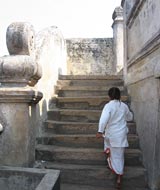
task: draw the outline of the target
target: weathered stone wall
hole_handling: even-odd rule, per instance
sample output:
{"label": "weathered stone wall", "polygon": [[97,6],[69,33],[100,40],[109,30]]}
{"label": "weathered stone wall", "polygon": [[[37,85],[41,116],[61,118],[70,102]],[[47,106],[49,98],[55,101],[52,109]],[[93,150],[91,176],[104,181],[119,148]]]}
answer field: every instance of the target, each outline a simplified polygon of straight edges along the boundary
{"label": "weathered stone wall", "polygon": [[113,39],[111,38],[95,38],[87,39],[89,38],[84,39],[79,38],[75,39],[68,39],[66,40],[67,48],[67,68],[68,74],[79,75],[93,75],[91,74],[97,75],[101,74],[99,75],[113,74],[115,70],[113,63]]}
{"label": "weathered stone wall", "polygon": [[160,151],[159,147],[160,141],[160,24],[159,20],[160,16],[160,0],[138,0],[140,1],[123,0],[122,5],[124,10],[125,32],[125,44],[126,58],[125,56],[127,71],[126,84],[128,87],[129,92],[131,96],[131,105],[133,110],[135,114],[135,118],[137,125],[137,129],[140,139],[140,144],[142,149],[143,155],[143,161],[147,171],[149,185],[152,190],[156,190],[160,189]]}

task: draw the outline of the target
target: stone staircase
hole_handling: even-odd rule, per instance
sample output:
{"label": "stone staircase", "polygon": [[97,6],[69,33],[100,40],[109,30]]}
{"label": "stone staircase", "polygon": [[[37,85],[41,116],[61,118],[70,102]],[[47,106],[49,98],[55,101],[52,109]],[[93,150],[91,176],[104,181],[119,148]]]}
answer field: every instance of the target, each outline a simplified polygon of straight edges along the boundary
{"label": "stone staircase", "polygon": [[[128,104],[131,103],[124,87],[123,81],[121,76],[73,76],[69,75],[67,76],[60,76],[55,89],[57,97],[53,97],[51,104],[51,108],[48,112],[48,119],[45,123],[45,131],[42,137],[38,138],[37,137],[36,156],[37,161],[40,162],[42,167],[61,170],[61,190],[114,190],[115,184],[114,185],[115,176],[106,167],[106,161],[103,152],[103,139],[96,139],[95,135],[97,131],[99,118],[103,107],[109,100],[107,94],[110,87],[116,86],[120,88],[122,96],[122,101]],[[125,173],[123,179],[123,190],[145,190],[146,185],[145,178],[145,170],[142,165],[142,161],[141,152],[139,148],[139,140],[136,131],[136,126],[134,122],[130,122],[128,125],[129,131],[128,138],[130,146],[125,152]]]}

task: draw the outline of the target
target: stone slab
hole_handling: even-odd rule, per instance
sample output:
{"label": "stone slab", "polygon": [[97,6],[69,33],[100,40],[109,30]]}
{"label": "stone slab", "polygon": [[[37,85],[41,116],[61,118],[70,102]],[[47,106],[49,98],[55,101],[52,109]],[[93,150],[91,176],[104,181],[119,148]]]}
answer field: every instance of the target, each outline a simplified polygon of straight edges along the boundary
{"label": "stone slab", "polygon": [[[97,131],[98,127],[98,123],[79,122],[57,121],[51,120],[47,120],[45,123],[45,131],[46,131],[56,134],[95,134]],[[127,125],[129,129],[129,133],[132,134],[136,134],[136,124],[133,122],[128,122]]]}
{"label": "stone slab", "polygon": [[95,80],[105,80],[103,79],[110,80],[118,80],[116,79],[121,80],[123,79],[123,76],[121,75],[103,75],[105,76],[101,75],[59,75],[59,80],[78,80],[76,79],[81,80],[83,80],[88,79],[93,80],[97,79]]}
{"label": "stone slab", "polygon": [[22,190],[20,189],[26,190],[30,189],[31,190],[60,190],[60,171],[58,170],[52,170],[33,168],[14,167],[0,166],[0,189],[7,190]]}
{"label": "stone slab", "polygon": [[[64,164],[56,162],[54,164],[50,162],[44,162],[43,165],[46,168],[54,169],[58,169],[61,170],[62,175],[61,176],[61,182],[64,183],[68,183],[82,185],[93,185],[99,187],[104,187],[111,188],[111,189],[115,187],[114,182],[115,184],[115,175],[108,170],[105,166],[106,165],[101,166],[85,165]],[[126,189],[127,190],[131,188],[140,188],[136,190],[142,190],[145,186],[146,188],[146,182],[144,177],[146,170],[142,167],[125,167],[125,169],[123,179],[123,185]]]}
{"label": "stone slab", "polygon": [[[49,145],[42,145],[40,144],[36,146],[36,160],[56,161],[66,163],[85,164],[102,165],[106,162],[105,159],[106,159],[104,154],[103,151],[103,146],[101,149],[95,148],[82,148],[57,146]],[[125,152],[125,161],[126,165],[139,166],[142,164],[141,161],[141,151],[138,149],[126,149]]]}
{"label": "stone slab", "polygon": [[[108,96],[108,90],[113,86],[106,85],[108,86],[55,86],[55,93],[60,97],[77,97],[81,96],[82,97],[87,96],[89,97],[102,95],[100,96]],[[124,87],[120,86],[117,87],[120,89],[122,95],[124,95],[127,93],[124,91]]]}
{"label": "stone slab", "polygon": [[[54,134],[47,132],[46,133],[42,135],[42,137],[37,138],[37,143],[39,144],[48,145],[52,145],[68,147],[87,148],[102,148],[103,146],[103,138],[96,139],[96,133],[94,134],[70,134],[72,135],[66,134]],[[139,139],[137,135],[128,135],[129,147],[132,148],[139,148]]]}
{"label": "stone slab", "polygon": [[[63,183],[62,185],[61,183],[61,190],[117,190],[116,186],[115,188],[113,188],[107,187],[107,184],[106,187],[104,187],[89,185],[81,185],[68,183],[67,185],[67,183]],[[123,187],[123,190],[129,190],[127,189],[132,190],[150,190],[146,188],[128,187],[130,188],[126,187],[128,188]]]}

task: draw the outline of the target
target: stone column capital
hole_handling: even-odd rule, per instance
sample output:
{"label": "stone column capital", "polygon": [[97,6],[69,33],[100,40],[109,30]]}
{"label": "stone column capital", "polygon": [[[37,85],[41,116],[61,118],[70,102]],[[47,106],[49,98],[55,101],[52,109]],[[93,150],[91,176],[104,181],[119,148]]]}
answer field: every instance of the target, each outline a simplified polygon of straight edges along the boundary
{"label": "stone column capital", "polygon": [[123,8],[121,7],[116,7],[112,15],[113,22],[112,27],[116,24],[121,23],[123,23]]}
{"label": "stone column capital", "polygon": [[123,17],[123,9],[120,5],[119,7],[116,7],[112,15],[112,19],[115,20],[115,18],[119,17]]}

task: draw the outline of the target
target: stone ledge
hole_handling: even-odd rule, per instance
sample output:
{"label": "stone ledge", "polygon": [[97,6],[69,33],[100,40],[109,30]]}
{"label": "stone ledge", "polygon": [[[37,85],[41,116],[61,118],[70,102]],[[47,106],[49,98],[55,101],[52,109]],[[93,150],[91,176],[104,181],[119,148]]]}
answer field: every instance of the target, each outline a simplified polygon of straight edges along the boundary
{"label": "stone ledge", "polygon": [[138,68],[134,67],[134,68],[135,69],[130,72],[128,72],[127,79],[127,84],[130,85],[138,82],[139,81],[145,80],[146,78],[150,78],[154,77],[154,72],[156,65],[156,64],[157,63],[153,62],[149,64],[148,62],[145,64],[144,65],[142,61],[142,64],[140,61],[139,65],[137,64],[139,66]]}
{"label": "stone ledge", "polygon": [[108,80],[122,80],[123,78],[123,76],[121,75],[59,75],[59,80],[103,80],[107,79]]}
{"label": "stone ledge", "polygon": [[32,103],[36,104],[37,103],[42,99],[43,95],[41,92],[37,91],[35,91],[31,89],[23,88],[25,89],[11,88],[0,88],[0,103],[23,103],[21,102],[26,103]]}
{"label": "stone ledge", "polygon": [[[17,188],[19,189],[18,183],[19,185],[19,183],[25,188],[27,184],[28,186],[29,187],[35,187],[35,190],[59,190],[60,188],[60,181],[59,177],[60,175],[60,171],[58,170],[44,169],[30,168],[18,167],[0,166],[0,174],[1,172],[0,178],[8,178],[8,176],[10,180],[7,181],[11,183],[9,185],[11,186],[14,181],[12,178],[16,178],[17,181],[16,182],[14,185],[13,189],[16,189],[14,188],[17,182]],[[4,188],[2,187],[3,183],[2,182],[0,187]],[[30,188],[32,189],[34,188]]]}
{"label": "stone ledge", "polygon": [[160,29],[151,39],[147,41],[147,42],[137,54],[127,61],[128,65],[127,66],[128,68],[140,61],[156,50],[159,48],[160,48]]}

